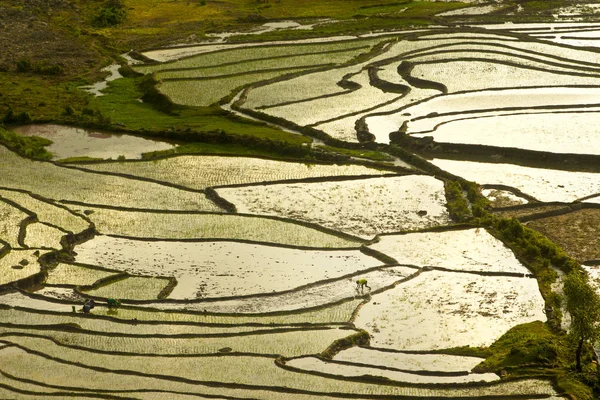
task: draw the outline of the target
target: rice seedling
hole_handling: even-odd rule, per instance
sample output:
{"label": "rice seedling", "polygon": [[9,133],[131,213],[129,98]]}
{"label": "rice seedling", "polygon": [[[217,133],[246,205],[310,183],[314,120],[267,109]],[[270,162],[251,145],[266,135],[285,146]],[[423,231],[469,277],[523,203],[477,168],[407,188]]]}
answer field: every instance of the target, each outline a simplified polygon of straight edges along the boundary
{"label": "rice seedling", "polygon": [[459,356],[440,354],[415,354],[396,352],[382,351],[375,349],[363,347],[352,347],[338,353],[334,358],[335,360],[367,365],[393,368],[411,371],[459,372],[471,371],[476,366],[483,361],[483,358]]}
{"label": "rice seedling", "polygon": [[125,162],[90,164],[83,167],[86,169],[132,175],[167,182],[184,186],[194,189],[204,189],[208,187],[271,181],[334,176],[373,175],[381,175],[390,172],[358,165],[336,165],[301,163],[247,157],[203,156],[181,156],[146,162]]}
{"label": "rice seedling", "polygon": [[347,114],[356,113],[390,102],[400,97],[399,93],[387,93],[377,88],[371,86],[367,71],[363,71],[350,80],[362,87],[354,91],[350,91],[341,96],[326,97],[312,100],[307,102],[297,103],[275,107],[264,110],[267,114],[286,119],[300,125],[310,125],[347,115]]}
{"label": "rice seedling", "polygon": [[[207,199],[203,193],[194,193],[163,186],[158,184],[120,177],[92,173],[56,166],[48,163],[28,160],[20,157],[3,147],[0,147],[0,168],[3,180],[2,184],[6,187],[30,191],[53,200],[61,200],[126,207],[145,207],[153,209],[186,209],[212,211],[221,211],[218,207]],[[139,194],[144,192],[144,203],[140,205]]]}
{"label": "rice seedling", "polygon": [[[376,90],[370,89],[370,84],[364,75],[360,82],[356,82],[356,77],[372,63],[397,56],[417,45],[413,42],[402,41],[389,46],[386,51],[365,62],[355,65],[310,73],[286,80],[255,88],[248,92],[244,107],[251,108],[273,107],[283,103],[302,102],[309,102],[323,96],[334,95],[330,98],[334,101],[339,95],[351,93],[350,89],[345,89],[338,83],[345,78],[353,82],[361,84],[365,90],[369,90],[369,93],[378,96],[383,96]],[[365,99],[359,99],[361,104],[365,104]],[[319,111],[314,108],[310,111]]]}
{"label": "rice seedling", "polygon": [[80,392],[74,389],[72,390],[63,390],[56,388],[51,388],[47,386],[37,384],[33,382],[28,382],[12,378],[3,374],[0,374],[0,398],[7,399],[38,400],[42,400],[50,398],[66,398],[75,396],[79,399],[86,400],[98,399],[98,396],[90,395],[88,391]]}
{"label": "rice seedling", "polygon": [[357,327],[366,329],[373,334],[371,346],[403,350],[430,350],[468,345],[473,346],[488,346],[514,325],[539,320],[546,321],[544,310],[545,304],[535,279],[497,276],[486,276],[430,271],[385,292],[373,296],[373,301],[364,305],[360,310],[355,323]]}
{"label": "rice seedling", "polygon": [[[129,323],[136,321],[160,322],[165,324],[178,322],[235,325],[251,324],[272,325],[292,325],[312,323],[317,324],[334,324],[345,323],[349,321],[357,307],[364,300],[359,298],[324,307],[314,309],[298,310],[285,313],[259,314],[225,314],[209,313],[202,310],[203,306],[199,304],[195,310],[187,304],[181,305],[179,309],[161,311],[157,308],[162,303],[153,303],[148,305],[148,309],[122,307],[115,313],[103,308],[94,309],[94,315],[107,315]],[[0,296],[0,304],[11,306],[27,307],[32,309],[71,313],[71,304],[52,302],[42,299],[28,297],[19,293],[7,293]],[[190,308],[197,312],[189,312]]]}
{"label": "rice seedling", "polygon": [[77,246],[76,261],[139,275],[166,277],[175,277],[178,283],[169,297],[173,299],[189,299],[238,296],[285,291],[304,285],[353,273],[380,265],[382,262],[355,249],[341,250],[304,250],[234,242],[190,242],[156,241],[150,242],[101,236],[97,236],[92,240]]}
{"label": "rice seedling", "polygon": [[98,317],[101,309],[105,313],[103,306],[99,300],[92,314],[85,314],[80,311],[81,304],[76,306],[77,312],[73,313],[70,305],[65,304],[61,305],[63,311],[44,311],[22,308],[0,308],[0,316],[3,324],[20,325],[23,329],[27,326],[38,328],[47,325],[69,324],[80,327],[84,331],[90,331],[98,333],[114,333],[126,335],[168,336],[183,335],[213,335],[217,334],[228,335],[233,335],[250,332],[261,332],[276,329],[281,329],[280,327],[248,325],[217,326],[211,325],[202,325],[194,321],[190,323],[178,321],[159,322],[155,321],[138,321],[134,323],[130,320],[122,320],[118,318],[121,309],[116,309],[110,315],[115,318]]}
{"label": "rice seedling", "polygon": [[83,292],[96,297],[135,300],[148,300],[157,299],[159,294],[169,283],[169,278],[131,276],[124,279],[120,280],[86,290]]}
{"label": "rice seedling", "polygon": [[351,67],[337,68],[305,74],[292,78],[262,86],[257,87],[247,92],[247,97],[243,107],[254,109],[264,107],[268,107],[283,103],[302,101],[321,96],[344,93],[347,91],[337,84],[344,75],[348,74],[357,73],[361,70],[361,66],[349,66]]}
{"label": "rice seedling", "polygon": [[[357,41],[351,40],[319,43],[303,45],[279,46],[248,46],[220,51],[206,53],[182,59],[178,61],[159,64],[137,66],[133,67],[138,71],[146,74],[158,71],[185,68],[193,68],[214,67],[217,71],[222,68],[221,64],[236,63],[243,64],[252,61],[262,60],[267,61],[275,57],[282,57],[291,58],[313,53],[325,53],[335,51],[341,51],[355,49],[358,47],[371,47],[383,39],[366,39]],[[321,59],[326,58],[324,55],[320,55]],[[153,57],[149,52],[149,57]]]}
{"label": "rice seedling", "polygon": [[309,227],[295,223],[275,219],[241,215],[221,214],[180,214],[153,212],[149,213],[95,208],[89,208],[94,212],[89,216],[95,224],[97,230],[103,234],[136,237],[164,239],[227,239],[240,240],[306,247],[333,248],[359,247],[362,242],[357,238],[341,237]]}
{"label": "rice seedling", "polygon": [[66,230],[74,233],[83,231],[89,227],[89,223],[81,217],[74,214],[65,208],[48,202],[37,199],[28,194],[20,192],[7,190],[0,190],[0,197],[13,201],[31,212],[36,214],[39,221],[60,227]]}
{"label": "rice seedling", "polygon": [[367,366],[361,366],[333,363],[328,362],[315,357],[301,357],[286,362],[287,365],[303,370],[343,376],[353,378],[357,378],[365,375],[379,377],[398,382],[409,383],[432,384],[457,384],[471,382],[492,382],[500,379],[499,376],[493,373],[473,374],[457,376],[448,376],[431,374],[425,375],[414,374],[386,369]]}
{"label": "rice seedling", "polygon": [[48,271],[48,275],[45,283],[53,285],[80,285],[84,286],[91,285],[98,280],[116,274],[116,271],[111,271],[70,264],[60,263],[54,268]]}
{"label": "rice seedling", "polygon": [[[369,238],[378,233],[415,229],[447,224],[450,220],[444,205],[443,183],[431,176],[410,176],[362,179],[339,182],[304,183],[217,189],[218,194],[236,205],[238,212],[286,217],[313,223],[365,238]],[[419,214],[420,209],[427,212]]]}
{"label": "rice seedling", "polygon": [[524,274],[529,273],[526,267],[521,264],[512,251],[501,242],[482,228],[455,230],[443,232],[422,232],[399,235],[385,235],[380,237],[378,242],[369,246],[395,259],[402,264],[416,265],[422,267],[427,266],[440,267],[454,270],[519,273]]}
{"label": "rice seedling", "polygon": [[[315,307],[320,307],[347,299],[359,298],[364,294],[369,294],[366,290],[362,292],[356,290],[356,279],[361,278],[367,279],[372,291],[388,286],[415,273],[416,269],[404,267],[385,267],[378,270],[356,274],[351,277],[344,278],[329,282],[325,282],[290,292],[271,295],[267,297],[258,297],[217,301],[208,303],[191,303],[184,305],[187,310],[201,311],[206,310],[210,312],[227,313],[264,313],[292,311]],[[152,305],[162,310],[174,310],[182,306],[165,303]]]}
{"label": "rice seedling", "polygon": [[40,254],[32,250],[17,250],[13,249],[7,254],[0,258],[0,285],[4,285],[10,283],[32,276],[40,272],[41,268],[38,262],[38,258]]}
{"label": "rice seedling", "polygon": [[474,162],[433,159],[433,164],[451,173],[481,184],[501,184],[516,188],[530,195],[543,202],[557,201],[562,202],[571,202],[577,199],[600,192],[600,174],[596,173],[566,171],[526,167],[510,164],[491,164]]}
{"label": "rice seedling", "polygon": [[160,92],[169,97],[174,103],[189,106],[208,106],[231,94],[236,89],[257,82],[271,79],[291,73],[304,71],[311,67],[300,67],[298,68],[291,68],[267,72],[258,71],[245,74],[226,77],[201,80],[164,81],[159,87]]}
{"label": "rice seedling", "polygon": [[[172,357],[119,356],[85,352],[56,345],[46,339],[14,336],[5,336],[3,340],[41,351],[45,354],[55,357],[56,361],[25,353],[21,350],[8,348],[3,350],[3,370],[13,375],[29,378],[39,382],[55,381],[68,372],[75,373],[72,379],[60,380],[73,387],[82,387],[102,389],[108,386],[113,390],[141,387],[152,389],[167,387],[164,379],[148,375],[158,373],[163,376],[177,376],[190,380],[243,384],[257,387],[264,390],[270,386],[304,390],[314,393],[342,393],[369,395],[391,395],[477,397],[495,395],[556,395],[551,382],[538,379],[507,382],[490,386],[429,389],[413,387],[380,385],[345,381],[341,390],[340,380],[287,371],[277,367],[272,358],[247,356],[181,357],[174,363]],[[186,387],[186,392],[203,394],[220,393],[224,388],[185,384],[180,381],[168,381],[169,390]],[[102,367],[102,371],[89,370],[98,375],[93,379],[89,379],[83,366]],[[61,363],[61,368],[51,368],[60,360],[81,363],[77,367]],[[116,372],[125,370],[142,375],[112,375],[111,370]],[[228,395],[235,395],[235,391],[227,387]]]}
{"label": "rice seedling", "polygon": [[67,234],[53,227],[40,223],[34,223],[32,224],[28,224],[26,228],[25,245],[31,248],[36,248],[61,249],[62,247],[60,243],[62,237]]}
{"label": "rice seedling", "polygon": [[319,66],[327,64],[339,64],[347,62],[364,52],[370,48],[362,46],[351,49],[347,51],[330,52],[322,54],[312,54],[292,56],[287,56],[284,58],[271,58],[248,62],[241,62],[222,66],[217,68],[211,66],[198,69],[165,69],[155,74],[158,79],[183,78],[210,78],[219,76],[252,72],[272,69]]}
{"label": "rice seedling", "polygon": [[[219,354],[221,349],[227,349],[231,352],[272,355],[280,355],[288,357],[295,357],[304,354],[314,354],[322,352],[334,341],[352,334],[352,330],[335,328],[331,329],[297,330],[285,332],[277,331],[272,332],[266,331],[250,334],[249,332],[239,335],[215,337],[139,337],[92,334],[85,332],[64,332],[50,329],[43,330],[43,335],[51,338],[60,344],[111,353],[115,352],[124,354],[137,355],[153,354],[158,355],[190,355]],[[0,327],[0,334],[15,333],[21,332],[35,334],[41,334],[40,330],[8,327]]]}
{"label": "rice seedling", "polygon": [[0,239],[1,239],[10,244],[11,247],[20,247],[18,240],[20,225],[29,215],[26,213],[0,200]]}

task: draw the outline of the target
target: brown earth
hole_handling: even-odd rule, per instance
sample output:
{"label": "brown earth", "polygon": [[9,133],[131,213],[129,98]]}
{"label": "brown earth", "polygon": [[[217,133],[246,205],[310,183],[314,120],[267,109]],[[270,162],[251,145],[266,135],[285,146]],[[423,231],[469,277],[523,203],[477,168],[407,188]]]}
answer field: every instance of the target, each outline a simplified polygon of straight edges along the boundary
{"label": "brown earth", "polygon": [[575,258],[581,262],[600,259],[600,209],[584,209],[565,214],[536,220],[526,223],[527,226],[540,232],[562,247],[570,256]]}
{"label": "brown earth", "polygon": [[85,35],[76,27],[82,25],[84,17],[78,5],[69,0],[24,0],[18,1],[3,1],[0,7],[0,50],[0,68],[4,71],[16,71],[16,63],[25,60],[35,64],[40,63],[50,66],[58,65],[64,69],[64,75],[71,75],[92,69],[102,62],[102,58],[94,43],[93,38]]}
{"label": "brown earth", "polygon": [[562,205],[550,205],[540,204],[539,206],[535,207],[520,208],[508,210],[496,211],[491,212],[497,216],[503,218],[516,218],[518,219],[524,217],[542,213],[559,210],[566,207]]}

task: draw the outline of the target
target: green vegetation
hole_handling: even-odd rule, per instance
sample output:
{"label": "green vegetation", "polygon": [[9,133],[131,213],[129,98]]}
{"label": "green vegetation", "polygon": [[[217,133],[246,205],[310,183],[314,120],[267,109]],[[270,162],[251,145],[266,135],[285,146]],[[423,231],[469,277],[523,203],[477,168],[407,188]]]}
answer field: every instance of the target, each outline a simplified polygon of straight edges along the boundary
{"label": "green vegetation", "polygon": [[127,16],[127,14],[123,0],[107,0],[98,11],[98,13],[93,17],[92,22],[92,26],[99,28],[107,27],[117,25],[125,21]]}
{"label": "green vegetation", "polygon": [[320,353],[320,356],[327,359],[331,359],[338,353],[344,350],[352,347],[362,345],[367,347],[370,343],[370,337],[368,332],[364,330],[360,330],[360,331],[352,334],[346,337],[335,340],[327,349]]}
{"label": "green vegetation", "polygon": [[594,346],[600,338],[600,300],[594,287],[591,286],[586,275],[583,271],[573,270],[567,276],[564,282],[564,291],[566,298],[566,307],[571,317],[571,329],[570,334],[577,344],[576,355],[576,368],[577,372],[582,372],[582,356],[584,345],[589,345]]}
{"label": "green vegetation", "polygon": [[447,207],[450,214],[455,221],[460,222],[464,222],[469,220],[474,216],[482,216],[489,207],[489,202],[485,197],[481,196],[479,186],[474,183],[463,180],[458,180],[454,181],[450,180],[445,182],[445,190],[447,201]]}
{"label": "green vegetation", "polygon": [[51,159],[52,154],[46,150],[45,146],[52,144],[51,140],[35,136],[23,136],[4,128],[0,126],[0,142],[10,149],[14,151],[18,154],[25,157],[46,160]]}
{"label": "green vegetation", "polygon": [[519,374],[519,368],[514,368],[523,365],[550,368],[567,365],[569,360],[568,343],[565,336],[555,335],[548,326],[540,321],[536,321],[531,323],[519,325],[511,329],[487,349],[488,353],[487,359],[476,367],[475,371],[480,373],[487,372],[494,372],[499,373],[506,368],[510,369],[511,373]]}

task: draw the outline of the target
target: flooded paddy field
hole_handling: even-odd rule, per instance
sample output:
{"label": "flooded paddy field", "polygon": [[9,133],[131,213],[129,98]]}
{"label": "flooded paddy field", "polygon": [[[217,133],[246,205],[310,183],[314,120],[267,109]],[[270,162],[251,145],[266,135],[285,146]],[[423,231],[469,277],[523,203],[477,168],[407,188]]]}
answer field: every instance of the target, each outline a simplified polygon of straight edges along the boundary
{"label": "flooded paddy field", "polygon": [[[569,28],[530,24],[525,27],[487,26],[379,33],[369,37],[336,37],[299,41],[232,44],[225,42],[144,52],[158,62],[131,66],[140,73],[153,74],[158,92],[177,105],[209,106],[252,118],[311,137],[307,150],[336,146],[351,152],[374,150],[390,154],[411,171],[372,160],[317,161],[315,153],[303,160],[229,155],[190,154],[138,160],[144,154],[172,149],[175,145],[133,136],[53,125],[32,125],[16,129],[20,134],[50,138],[53,161],[33,161],[2,145],[0,154],[0,398],[42,398],[51,391],[54,397],[146,399],[170,398],[281,399],[493,399],[566,398],[567,388],[540,372],[518,377],[519,367],[480,370],[489,348],[512,328],[535,321],[553,322],[549,276],[533,268],[520,250],[485,219],[516,218],[553,241],[580,263],[594,265],[599,261],[600,170],[577,164],[577,156],[597,157],[600,144],[595,122],[600,109],[600,53],[569,44],[568,40],[592,41],[598,27],[574,24]],[[469,215],[478,217],[458,226],[454,184]],[[455,18],[500,10],[502,5],[452,12],[441,17]],[[545,166],[531,161],[532,155],[548,156]],[[482,147],[498,154],[473,158]],[[570,156],[571,164],[554,161],[559,155]],[[460,178],[477,183],[474,194]],[[91,298],[96,306],[85,313],[83,306]],[[405,146],[405,139],[424,146]],[[560,44],[542,36],[551,33]]]}
{"label": "flooded paddy field", "polygon": [[53,142],[47,149],[52,153],[55,160],[84,157],[85,158],[114,159],[121,157],[129,159],[140,159],[143,153],[171,149],[175,145],[164,142],[156,141],[129,135],[120,135],[112,133],[57,125],[49,124],[45,125],[31,125],[18,128],[14,130],[25,136],[35,136],[47,138]]}

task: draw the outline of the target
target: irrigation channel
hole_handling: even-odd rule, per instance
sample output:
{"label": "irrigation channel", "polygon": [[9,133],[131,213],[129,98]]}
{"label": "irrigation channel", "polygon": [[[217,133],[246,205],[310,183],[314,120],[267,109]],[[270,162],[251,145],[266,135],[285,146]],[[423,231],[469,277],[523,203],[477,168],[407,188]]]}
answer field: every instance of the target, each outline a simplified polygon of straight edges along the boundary
{"label": "irrigation channel", "polygon": [[[173,148],[176,144],[51,125],[22,127],[19,133],[52,138],[53,161],[30,161],[0,146],[0,398],[221,399],[550,399],[562,398],[565,391],[549,378],[503,379],[497,374],[472,372],[483,358],[443,354],[442,350],[463,346],[489,346],[514,326],[548,319],[537,278],[506,245],[485,228],[457,224],[448,210],[447,185],[458,176],[480,184],[496,215],[515,218],[548,236],[593,272],[600,259],[600,139],[595,122],[600,111],[600,51],[592,38],[599,25],[565,23],[436,29],[245,46],[222,43],[152,50],[143,55],[160,61],[131,66],[138,72],[155,75],[158,90],[175,103],[194,106],[221,104],[236,112],[312,138],[312,147],[335,145],[353,151],[353,157],[339,163],[283,161],[269,158],[216,155],[176,155],[152,161],[140,160],[142,153]],[[360,157],[361,148],[388,151],[393,157],[377,162]],[[58,162],[69,157],[94,157],[90,162]],[[81,308],[87,299],[95,299],[95,307],[87,314]],[[121,299],[120,307],[108,307],[108,298]],[[367,279],[368,287],[357,288],[358,279]]]}

